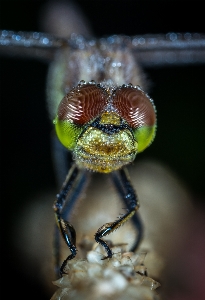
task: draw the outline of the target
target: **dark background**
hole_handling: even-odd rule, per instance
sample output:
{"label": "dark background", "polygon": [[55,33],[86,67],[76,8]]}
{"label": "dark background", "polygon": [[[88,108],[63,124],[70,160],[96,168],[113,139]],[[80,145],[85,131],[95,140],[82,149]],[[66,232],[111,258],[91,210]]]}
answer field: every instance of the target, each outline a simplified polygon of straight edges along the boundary
{"label": "dark background", "polygon": [[[15,283],[33,287],[33,292],[29,299],[35,299],[37,294],[39,299],[46,299],[42,289],[33,282],[28,281],[17,269],[13,260],[14,254],[10,241],[12,218],[17,214],[21,214],[21,209],[31,195],[55,187],[55,178],[50,153],[50,133],[52,126],[47,114],[45,102],[45,89],[47,69],[47,64],[33,60],[24,60],[19,58],[1,57],[0,61],[1,134],[1,190],[2,194],[1,215],[2,223],[1,227],[2,263],[1,274],[6,280],[11,272],[16,279]],[[140,155],[137,159],[148,157],[154,158],[166,164],[175,171],[188,187],[193,196],[193,201],[196,205],[204,203],[205,195],[204,172],[205,163],[204,154],[205,147],[204,112],[205,95],[204,90],[204,80],[205,64],[195,66],[179,66],[150,69],[145,70],[151,83],[150,96],[155,100],[158,116],[158,127],[156,139],[150,148]],[[205,32],[203,1],[121,1],[99,0],[87,1],[80,0],[75,2],[79,4],[89,20],[96,37],[113,34],[125,34],[130,35],[150,33],[165,33],[170,31],[181,32]],[[42,4],[46,1],[8,1],[0,1],[0,28],[4,29],[28,31],[39,31],[39,14]],[[26,294],[22,294],[21,299],[28,298]],[[9,295],[13,296],[11,290]]]}

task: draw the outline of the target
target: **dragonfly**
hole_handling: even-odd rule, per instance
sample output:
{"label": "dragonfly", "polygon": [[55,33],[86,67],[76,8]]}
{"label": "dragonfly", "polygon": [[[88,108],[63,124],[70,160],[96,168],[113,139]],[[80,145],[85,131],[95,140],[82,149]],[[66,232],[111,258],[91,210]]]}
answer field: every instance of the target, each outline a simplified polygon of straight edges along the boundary
{"label": "dragonfly", "polygon": [[[138,231],[133,251],[137,248],[143,235],[143,227],[137,213],[139,202],[130,182],[125,165],[134,160],[139,148],[141,153],[150,144],[154,138],[156,127],[156,110],[152,100],[143,89],[144,84],[141,67],[153,65],[157,66],[171,64],[196,64],[205,62],[205,35],[200,33],[176,33],[172,32],[165,35],[149,35],[131,36],[115,35],[99,39],[87,39],[81,35],[73,34],[68,38],[62,38],[44,33],[34,32],[14,32],[3,29],[0,33],[0,52],[13,51],[18,54],[50,62],[48,90],[49,115],[55,124],[57,134],[65,148],[59,143],[57,137],[53,137],[54,161],[58,174],[59,182],[63,182],[62,178],[68,170],[66,148],[74,154],[74,162],[71,166],[67,177],[54,203],[54,209],[58,226],[71,253],[65,260],[60,269],[60,275],[65,273],[64,269],[67,261],[75,257],[76,252],[75,235],[75,230],[67,220],[76,200],[86,184],[87,168],[100,172],[108,172],[112,177],[113,182],[121,197],[126,203],[128,212],[116,221],[104,225],[97,231],[95,238],[105,249],[109,258],[113,255],[109,246],[102,238],[119,227],[131,217]],[[100,141],[106,137],[113,142],[114,146],[109,145],[109,151],[114,156],[119,140],[109,138],[122,131],[126,131],[125,145],[131,141],[133,156],[121,164],[119,157],[117,166],[108,167],[108,156],[103,158],[103,163],[96,167],[99,155],[92,160],[93,154],[87,158],[79,158],[79,152],[75,148],[77,143],[87,147],[89,151],[95,147],[108,151],[108,146],[101,145]],[[135,119],[131,117],[131,113],[126,114],[128,107],[136,115],[141,106],[130,105],[134,100],[129,100],[134,92],[134,99],[138,93],[151,115],[152,122],[148,124],[150,128],[149,134],[141,134],[139,129],[143,131],[147,126],[144,116],[146,110],[139,113]],[[91,99],[93,93],[97,94],[99,100],[93,104],[92,114],[86,100],[87,94],[86,90],[91,90]],[[59,264],[59,250],[56,250],[56,257],[57,265]],[[68,114],[68,119],[62,119],[61,115]],[[65,139],[65,131],[69,132],[68,140]],[[98,104],[102,105],[101,109],[96,111]],[[121,102],[122,97],[122,108],[116,104]],[[86,138],[80,139],[86,132]],[[95,131],[100,131],[96,138]],[[80,101],[83,96],[85,102]],[[95,139],[98,143],[91,143]],[[135,127],[136,122],[141,124]],[[91,135],[87,136],[92,128]],[[80,94],[80,98],[76,98],[78,94]],[[124,97],[128,93],[128,98]]]}

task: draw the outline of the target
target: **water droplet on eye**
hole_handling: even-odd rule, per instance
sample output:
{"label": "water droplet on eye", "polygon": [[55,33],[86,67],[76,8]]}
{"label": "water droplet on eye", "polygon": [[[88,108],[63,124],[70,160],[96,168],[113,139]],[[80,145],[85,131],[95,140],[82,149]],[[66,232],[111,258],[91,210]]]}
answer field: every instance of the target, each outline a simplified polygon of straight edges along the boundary
{"label": "water droplet on eye", "polygon": [[83,80],[82,79],[79,83],[80,86],[85,85],[87,83]]}
{"label": "water droplet on eye", "polygon": [[89,84],[95,84],[97,83],[93,80],[89,81]]}
{"label": "water droplet on eye", "polygon": [[130,83],[126,86],[129,87],[133,87],[132,83]]}
{"label": "water droplet on eye", "polygon": [[134,86],[134,88],[144,93],[145,94],[144,92],[139,85],[135,85],[137,86]]}

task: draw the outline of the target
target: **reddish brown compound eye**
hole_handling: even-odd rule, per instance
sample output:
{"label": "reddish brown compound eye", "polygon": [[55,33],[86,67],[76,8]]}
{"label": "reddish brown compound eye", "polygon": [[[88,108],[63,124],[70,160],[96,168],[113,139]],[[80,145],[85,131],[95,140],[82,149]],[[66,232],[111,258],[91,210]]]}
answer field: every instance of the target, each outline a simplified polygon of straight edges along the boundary
{"label": "reddish brown compound eye", "polygon": [[117,88],[113,96],[113,105],[117,110],[121,117],[126,120],[130,127],[134,128],[138,128],[144,126],[154,126],[156,122],[156,118],[155,109],[152,101],[146,93],[142,91],[140,87],[134,87],[131,85],[124,85],[124,86]]}
{"label": "reddish brown compound eye", "polygon": [[79,125],[83,125],[90,121],[101,113],[103,109],[107,103],[107,96],[103,90],[94,83],[86,83],[82,82],[76,87],[71,90],[63,99],[59,105],[58,112],[58,118],[61,122],[67,120]]}

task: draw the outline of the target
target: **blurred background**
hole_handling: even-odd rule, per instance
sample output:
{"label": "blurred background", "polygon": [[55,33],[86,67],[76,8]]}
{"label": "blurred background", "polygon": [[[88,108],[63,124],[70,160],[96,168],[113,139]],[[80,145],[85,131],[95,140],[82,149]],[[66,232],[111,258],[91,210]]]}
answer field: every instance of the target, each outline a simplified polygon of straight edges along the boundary
{"label": "blurred background", "polygon": [[[26,206],[29,199],[50,190],[56,191],[55,175],[52,164],[50,148],[50,132],[53,127],[48,117],[45,99],[45,90],[48,65],[39,61],[6,56],[0,58],[0,87],[1,109],[1,194],[1,222],[1,258],[2,262],[1,274],[6,282],[12,276],[16,288],[25,285],[33,290],[30,299],[35,299],[37,294],[39,299],[48,299],[43,286],[37,285],[21,272],[12,241],[13,228],[16,215],[21,216],[22,209]],[[205,148],[204,112],[205,106],[204,79],[205,65],[198,65],[194,66],[173,66],[157,68],[147,68],[145,71],[150,84],[149,94],[154,99],[157,110],[158,120],[158,128],[156,138],[151,147],[137,157],[137,160],[152,158],[166,165],[174,171],[188,189],[195,207],[203,211],[205,198],[204,172],[205,168],[204,152]],[[87,18],[94,35],[98,37],[115,34],[137,35],[151,33],[184,32],[205,32],[203,1],[143,1],[77,0],[72,2],[78,5]],[[43,6],[49,1],[39,1],[35,0],[23,1],[0,0],[0,28],[18,31],[42,31]],[[8,292],[10,297],[16,295],[16,290]],[[27,299],[27,295],[22,292],[21,299]],[[53,197],[50,205],[52,214]],[[203,227],[199,225],[199,229]]]}

